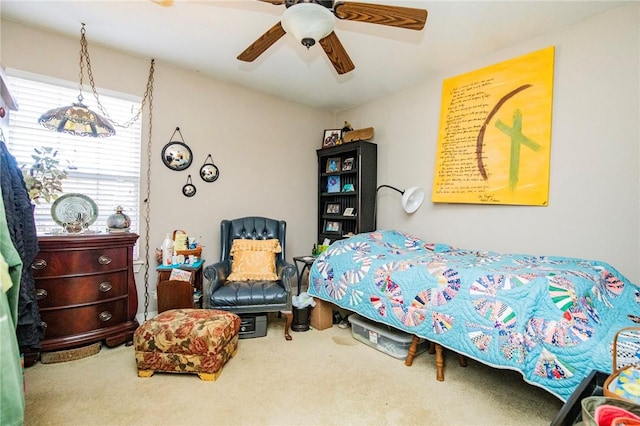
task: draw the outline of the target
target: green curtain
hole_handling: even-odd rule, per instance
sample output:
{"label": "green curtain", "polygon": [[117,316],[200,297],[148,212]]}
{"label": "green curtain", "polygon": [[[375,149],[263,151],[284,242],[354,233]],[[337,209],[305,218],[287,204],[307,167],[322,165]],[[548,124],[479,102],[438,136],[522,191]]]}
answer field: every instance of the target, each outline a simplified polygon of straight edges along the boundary
{"label": "green curtain", "polygon": [[[7,224],[5,209],[0,188],[0,425],[17,426],[23,424],[25,404],[22,366],[19,348],[16,335],[18,300],[22,267],[22,262],[19,253],[13,245]],[[0,168],[4,165],[0,164]]]}

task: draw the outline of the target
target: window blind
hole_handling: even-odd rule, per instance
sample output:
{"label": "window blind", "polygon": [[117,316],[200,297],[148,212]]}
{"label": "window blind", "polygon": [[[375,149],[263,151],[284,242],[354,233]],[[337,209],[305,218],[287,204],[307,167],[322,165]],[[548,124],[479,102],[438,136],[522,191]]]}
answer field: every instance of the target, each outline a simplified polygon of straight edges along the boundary
{"label": "window blind", "polygon": [[[7,71],[9,83],[19,108],[10,114],[7,142],[8,149],[20,165],[33,163],[34,148],[49,147],[59,151],[56,158],[61,159],[60,166],[68,163],[76,168],[68,172],[68,178],[62,181],[63,193],[81,193],[94,200],[98,208],[98,217],[90,229],[97,231],[105,231],[107,219],[119,205],[132,220],[131,229],[135,233],[139,228],[139,206],[141,147],[141,119],[127,128],[116,126],[116,135],[106,138],[81,137],[49,130],[38,124],[38,117],[45,111],[77,102],[79,91],[76,84],[24,73]],[[110,93],[105,94],[99,89],[100,101],[112,120],[118,123],[124,123],[139,111],[141,99],[132,96]],[[51,204],[45,202],[35,207],[35,220],[39,234],[59,232],[61,228],[51,217]],[[93,110],[101,114],[90,87],[83,87],[83,103]]]}

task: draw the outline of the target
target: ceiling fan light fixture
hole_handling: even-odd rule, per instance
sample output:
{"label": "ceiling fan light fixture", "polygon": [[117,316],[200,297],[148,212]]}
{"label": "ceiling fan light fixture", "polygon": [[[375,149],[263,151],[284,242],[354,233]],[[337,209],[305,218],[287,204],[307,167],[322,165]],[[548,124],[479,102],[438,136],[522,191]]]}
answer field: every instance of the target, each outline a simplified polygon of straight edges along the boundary
{"label": "ceiling fan light fixture", "polygon": [[323,6],[312,3],[300,3],[288,7],[283,14],[281,24],[286,33],[293,35],[295,39],[301,42],[304,46],[308,48],[312,46],[318,41],[329,35],[333,31],[335,19],[330,10]]}

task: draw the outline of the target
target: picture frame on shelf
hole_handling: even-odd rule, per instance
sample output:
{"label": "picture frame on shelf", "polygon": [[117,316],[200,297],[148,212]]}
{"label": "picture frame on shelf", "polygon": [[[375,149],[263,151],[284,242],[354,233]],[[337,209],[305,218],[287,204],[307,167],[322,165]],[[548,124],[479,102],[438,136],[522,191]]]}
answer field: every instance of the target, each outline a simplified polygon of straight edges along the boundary
{"label": "picture frame on shelf", "polygon": [[345,208],[344,213],[343,211],[343,216],[355,216],[354,212],[354,208]]}
{"label": "picture frame on shelf", "polygon": [[352,157],[345,159],[342,164],[342,171],[349,171],[353,170],[354,166],[354,158]]}
{"label": "picture frame on shelf", "polygon": [[326,173],[332,173],[339,172],[341,169],[341,158],[339,157],[331,157],[327,159],[326,168]]}
{"label": "picture frame on shelf", "polygon": [[340,176],[329,176],[327,179],[327,192],[332,193],[340,192],[341,188],[341,185]]}
{"label": "picture frame on shelf", "polygon": [[338,221],[325,221],[324,226],[324,232],[329,233],[340,233],[342,229],[342,223]]}
{"label": "picture frame on shelf", "polygon": [[325,129],[324,131],[322,144],[322,148],[327,148],[342,144],[341,133],[341,129]]}
{"label": "picture frame on shelf", "polygon": [[353,184],[345,184],[342,188],[342,192],[354,192],[355,190],[355,188]]}
{"label": "picture frame on shelf", "polygon": [[325,206],[325,214],[340,214],[341,209],[341,205],[339,203],[335,203],[327,202]]}

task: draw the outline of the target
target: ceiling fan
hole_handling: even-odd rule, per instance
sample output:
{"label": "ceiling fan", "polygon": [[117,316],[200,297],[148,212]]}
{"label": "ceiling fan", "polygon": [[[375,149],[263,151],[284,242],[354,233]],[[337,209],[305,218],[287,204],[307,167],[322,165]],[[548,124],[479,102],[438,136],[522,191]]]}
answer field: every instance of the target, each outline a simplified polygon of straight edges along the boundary
{"label": "ceiling fan", "polygon": [[281,21],[277,23],[261,36],[239,55],[237,59],[248,62],[252,62],[263,53],[286,33],[290,33],[305,46],[308,48],[319,42],[338,74],[344,74],[356,68],[333,29],[335,18],[390,26],[414,30],[422,30],[426,22],[427,10],[406,7],[354,2],[347,2],[328,0],[258,0],[275,5],[285,5],[287,9],[283,13]]}
{"label": "ceiling fan", "polygon": [[[257,0],[274,5],[285,5],[286,9],[281,20],[268,30],[241,53],[236,59],[248,62],[252,62],[283,36],[289,32],[308,49],[318,41],[339,75],[352,71],[355,67],[344,47],[333,30],[335,18],[390,26],[414,30],[423,30],[427,17],[427,10],[398,6],[328,0]],[[172,6],[175,0],[150,0],[155,3],[165,7]]]}

